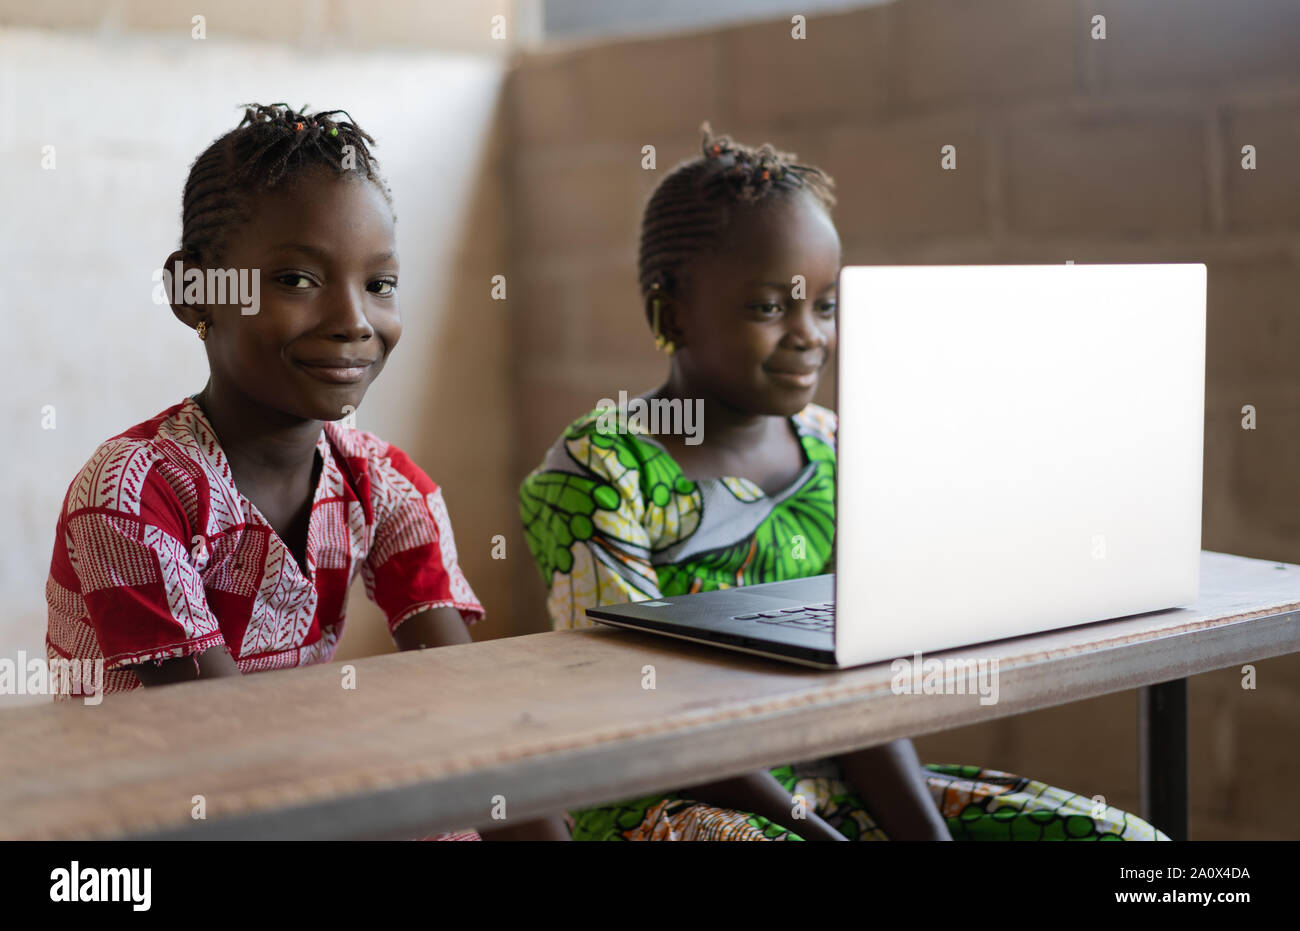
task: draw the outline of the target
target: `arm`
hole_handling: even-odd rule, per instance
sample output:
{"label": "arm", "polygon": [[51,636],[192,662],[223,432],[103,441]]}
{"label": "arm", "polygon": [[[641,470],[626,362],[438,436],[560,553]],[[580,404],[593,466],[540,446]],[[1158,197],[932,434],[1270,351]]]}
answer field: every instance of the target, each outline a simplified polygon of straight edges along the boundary
{"label": "arm", "polygon": [[894,840],[951,840],[951,834],[929,791],[919,759],[910,740],[900,739],[884,745],[844,755],[839,760],[845,780],[857,790],[859,796],[885,832]]}
{"label": "arm", "polygon": [[441,646],[471,643],[472,637],[458,609],[451,607],[430,608],[412,616],[401,622],[393,632],[393,639],[400,651],[415,650]]}
{"label": "arm", "polygon": [[[473,642],[459,610],[449,607],[426,610],[408,618],[397,627],[392,635],[396,644],[401,651]],[[196,655],[131,667],[145,686],[152,686],[241,674],[235,662],[225,647],[218,647]]]}
{"label": "arm", "polygon": [[[393,633],[394,641],[401,651],[473,642],[459,610],[449,607],[425,610],[402,621]],[[152,686],[241,674],[235,662],[225,647],[218,647],[197,655],[131,667],[145,686]]]}
{"label": "arm", "polygon": [[[399,448],[386,444],[383,457],[371,462],[369,469],[375,524],[373,543],[359,569],[367,597],[379,607],[387,619],[389,632],[397,643],[397,630],[408,625],[415,616],[446,608],[455,610],[443,615],[462,625],[482,619],[486,613],[461,569],[453,530],[441,489]],[[418,622],[407,636],[416,641],[429,622]],[[455,623],[431,631],[454,632]],[[467,637],[449,642],[469,642]]]}
{"label": "arm", "polygon": [[210,648],[203,653],[157,662],[130,666],[145,687],[152,687],[202,679],[230,676],[240,676],[241,672],[225,646]]}
{"label": "arm", "polygon": [[[104,659],[105,669],[131,669],[146,687],[240,673],[228,651],[217,619],[208,606],[200,569],[207,546],[194,547],[195,533],[172,485],[170,473],[156,465],[146,474],[134,501],[124,500],[115,507],[71,506],[61,526],[67,557],[52,566],[52,578],[60,571],[74,574],[64,585],[83,594],[87,618]],[[64,654],[76,655],[77,643],[62,644]]]}

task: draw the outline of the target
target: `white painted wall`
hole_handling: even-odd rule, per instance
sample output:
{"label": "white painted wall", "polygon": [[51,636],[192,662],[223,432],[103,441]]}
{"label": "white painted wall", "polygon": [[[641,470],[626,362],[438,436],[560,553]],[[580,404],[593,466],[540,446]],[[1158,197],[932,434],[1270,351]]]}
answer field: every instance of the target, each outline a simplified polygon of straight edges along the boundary
{"label": "white painted wall", "polygon": [[[99,443],[203,387],[207,364],[196,335],[151,301],[151,273],[179,242],[181,191],[190,163],[212,140],[239,122],[239,103],[284,101],[317,109],[345,108],[378,140],[377,157],[393,189],[402,269],[403,340],[358,415],[358,424],[405,448],[445,490],[467,573],[482,598],[496,585],[486,540],[514,522],[514,503],[498,491],[508,487],[504,309],[487,298],[489,277],[504,270],[504,225],[495,175],[497,100],[506,65],[504,57],[475,53],[301,51],[252,41],[192,40],[187,33],[92,34],[0,28],[0,310],[5,332],[6,389],[0,399],[0,419],[7,433],[0,485],[0,656],[44,655],[45,587],[59,507],[70,480]],[[341,657],[391,648],[379,615],[360,597],[358,584]],[[42,430],[42,406],[54,405],[58,428]],[[44,145],[55,145],[56,168],[40,167]],[[499,598],[488,614],[508,613],[509,604]]]}

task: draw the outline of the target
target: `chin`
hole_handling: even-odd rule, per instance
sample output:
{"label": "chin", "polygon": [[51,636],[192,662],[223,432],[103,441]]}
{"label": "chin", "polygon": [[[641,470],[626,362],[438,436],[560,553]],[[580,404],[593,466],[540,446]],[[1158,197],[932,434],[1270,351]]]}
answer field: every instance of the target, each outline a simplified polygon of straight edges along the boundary
{"label": "chin", "polygon": [[750,401],[743,408],[754,414],[769,416],[790,417],[802,411],[812,400],[816,389],[806,389],[799,392],[775,390],[768,386],[764,390],[754,391],[750,396]]}
{"label": "chin", "polygon": [[799,399],[788,400],[781,405],[781,409],[777,412],[780,416],[787,417],[793,416],[803,410],[808,404],[812,402],[815,391],[810,391],[805,394],[798,396]]}
{"label": "chin", "polygon": [[314,419],[332,421],[340,420],[350,413],[359,409],[365,393],[360,393],[352,397],[344,396],[336,403],[325,403],[321,405],[320,412]]}
{"label": "chin", "polygon": [[350,406],[354,410],[359,409],[364,393],[350,390],[333,392],[326,391],[298,397],[297,402],[290,407],[283,408],[286,412],[305,419],[324,421],[333,421],[340,420],[348,414],[344,407]]}
{"label": "chin", "polygon": [[798,387],[775,384],[761,373],[747,378],[713,386],[713,396],[733,410],[756,416],[768,416],[789,417],[800,412],[812,401],[818,386]]}

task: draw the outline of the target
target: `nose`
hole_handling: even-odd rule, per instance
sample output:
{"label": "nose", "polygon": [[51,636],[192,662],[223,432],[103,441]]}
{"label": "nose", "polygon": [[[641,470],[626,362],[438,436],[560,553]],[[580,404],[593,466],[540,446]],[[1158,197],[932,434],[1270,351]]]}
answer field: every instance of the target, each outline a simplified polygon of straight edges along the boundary
{"label": "nose", "polygon": [[827,337],[815,314],[813,301],[803,301],[798,304],[797,311],[787,316],[788,323],[785,338],[793,348],[807,349],[812,348],[821,348],[827,346]]}
{"label": "nose", "polygon": [[323,328],[333,339],[345,342],[352,342],[368,340],[376,333],[365,312],[365,286],[358,288],[349,284],[336,288],[326,304],[326,318],[323,322]]}

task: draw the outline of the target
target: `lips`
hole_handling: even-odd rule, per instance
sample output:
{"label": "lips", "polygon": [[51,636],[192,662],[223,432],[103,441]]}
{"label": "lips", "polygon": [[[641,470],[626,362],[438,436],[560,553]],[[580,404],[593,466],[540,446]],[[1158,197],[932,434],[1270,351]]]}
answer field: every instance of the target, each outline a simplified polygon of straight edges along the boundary
{"label": "lips", "polygon": [[817,383],[820,366],[816,367],[792,365],[778,367],[774,366],[765,366],[764,369],[773,380],[792,387],[803,388],[814,387]]}
{"label": "lips", "polygon": [[297,360],[298,364],[311,376],[319,380],[335,384],[344,384],[355,383],[363,380],[369,368],[377,360],[352,357],[330,357],[324,358]]}
{"label": "lips", "polygon": [[328,368],[341,368],[366,367],[372,364],[377,360],[358,357],[321,357],[310,359],[299,359],[300,364]]}

